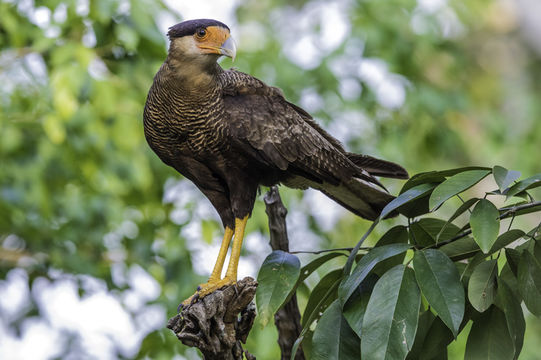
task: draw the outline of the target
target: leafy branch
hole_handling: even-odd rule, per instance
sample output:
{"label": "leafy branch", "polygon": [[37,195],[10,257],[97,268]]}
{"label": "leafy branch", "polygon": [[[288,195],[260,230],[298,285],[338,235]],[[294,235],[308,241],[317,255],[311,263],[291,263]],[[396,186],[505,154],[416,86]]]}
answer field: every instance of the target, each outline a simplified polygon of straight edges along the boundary
{"label": "leafy branch", "polygon": [[[536,210],[541,210],[541,201],[535,201],[530,203],[522,204],[511,207],[504,208],[500,208],[499,210],[501,214],[499,217],[500,220],[506,219],[510,217],[514,218],[519,211],[540,208]],[[472,228],[466,230],[450,239],[445,241],[440,242],[430,247],[438,248],[470,235],[472,232]],[[508,227],[508,232],[510,229]]]}
{"label": "leafy branch", "polygon": [[[381,214],[353,248],[349,247],[314,251],[296,251],[319,256],[301,268],[297,258],[291,252],[282,261],[298,269],[294,271],[277,270],[264,264],[260,271],[260,290],[266,280],[281,288],[280,295],[273,294],[273,308],[260,308],[260,312],[274,313],[300,288],[307,289],[304,280],[325,263],[346,251],[350,253],[345,265],[325,275],[311,291],[302,320],[302,331],[294,344],[291,359],[302,343],[303,350],[314,358],[323,354],[330,359],[388,359],[417,359],[422,352],[426,359],[444,356],[448,344],[461,333],[467,323],[474,322],[466,347],[465,359],[482,359],[481,353],[497,359],[517,358],[522,348],[525,326],[521,300],[534,315],[541,316],[541,244],[537,241],[541,223],[529,231],[518,229],[515,221],[517,217],[541,212],[541,201],[535,201],[529,190],[541,186],[541,173],[518,182],[520,173],[496,166],[492,168],[470,167],[417,174],[405,183],[399,195],[383,209]],[[485,194],[507,198],[519,197],[531,201],[497,208],[487,196],[467,198],[464,193],[491,174],[498,189]],[[374,247],[361,247],[381,220],[397,212],[407,218],[407,225],[394,226],[378,239]],[[444,219],[425,216],[435,212],[456,195],[462,202],[450,217]],[[498,333],[498,342],[487,339],[479,340],[480,334]],[[500,220],[513,219],[506,230],[501,232]],[[510,345],[503,351],[498,351],[496,343]],[[457,225],[458,219],[468,218],[467,224]],[[272,278],[261,276],[270,271],[275,271]],[[421,303],[421,293],[426,301]]]}

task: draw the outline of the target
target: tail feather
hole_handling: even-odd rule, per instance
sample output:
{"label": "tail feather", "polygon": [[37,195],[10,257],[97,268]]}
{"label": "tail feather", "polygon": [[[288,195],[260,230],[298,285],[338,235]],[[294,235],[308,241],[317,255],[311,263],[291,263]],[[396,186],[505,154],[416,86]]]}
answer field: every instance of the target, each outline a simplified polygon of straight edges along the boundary
{"label": "tail feather", "polygon": [[382,210],[394,197],[385,191],[377,187],[373,184],[358,178],[352,178],[352,179],[339,185],[319,184],[311,184],[311,186],[321,191],[327,196],[357,215],[366,219],[374,220],[378,217]]}
{"label": "tail feather", "polygon": [[372,175],[385,177],[392,178],[405,179],[409,178],[407,171],[401,166],[395,163],[375,158],[367,155],[363,155],[351,153],[346,154],[350,161],[354,163],[357,166],[365,170]]}

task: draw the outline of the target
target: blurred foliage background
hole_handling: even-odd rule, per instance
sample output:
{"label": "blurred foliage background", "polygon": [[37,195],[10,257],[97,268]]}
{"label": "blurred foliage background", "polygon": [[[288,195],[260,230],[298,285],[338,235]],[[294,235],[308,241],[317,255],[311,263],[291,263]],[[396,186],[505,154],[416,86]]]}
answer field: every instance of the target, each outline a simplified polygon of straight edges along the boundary
{"label": "blurred foliage background", "polygon": [[[213,209],[197,190],[164,164],[149,150],[142,132],[142,110],[153,76],[167,54],[166,28],[190,16],[195,5],[156,1],[116,0],[2,0],[0,6],[0,358],[101,358],[198,359],[196,351],[184,348],[164,326],[167,318],[209,273],[221,236],[221,226]],[[536,0],[478,0],[466,2],[451,0],[310,0],[220,1],[229,10],[219,19],[228,23],[239,46],[234,66],[284,90],[288,99],[304,107],[351,151],[366,153],[401,163],[412,173],[470,165],[501,166],[521,171],[525,177],[541,172],[541,9]],[[281,190],[288,207],[290,236],[293,250],[313,250],[353,245],[369,225],[314,193]],[[254,209],[240,271],[253,276],[268,252],[265,208],[260,200]],[[254,327],[246,348],[262,359],[276,359],[279,355],[274,327]],[[523,359],[535,359],[541,334],[539,321],[529,317]],[[463,358],[464,340],[451,347],[450,358]],[[385,182],[393,192],[399,189],[398,181]],[[233,66],[228,59],[222,65]]]}

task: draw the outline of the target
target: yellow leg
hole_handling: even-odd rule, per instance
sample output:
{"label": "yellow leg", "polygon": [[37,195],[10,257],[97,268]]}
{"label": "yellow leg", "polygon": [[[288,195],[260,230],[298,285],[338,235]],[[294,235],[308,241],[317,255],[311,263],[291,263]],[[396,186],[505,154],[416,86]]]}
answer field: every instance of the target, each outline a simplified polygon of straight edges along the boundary
{"label": "yellow leg", "polygon": [[225,277],[220,279],[221,273],[229,245],[233,232],[234,231],[226,227],[223,241],[219,253],[217,261],[208,282],[199,286],[197,292],[189,298],[184,301],[181,305],[186,306],[190,304],[198,298],[202,298],[216,290],[228,285],[236,283],[237,277],[237,271],[244,234],[246,224],[248,219],[248,215],[241,219],[235,219],[235,226],[233,242],[231,255]]}
{"label": "yellow leg", "polygon": [[[221,274],[222,270],[228,250],[230,242],[234,232],[234,230],[226,226],[223,239],[220,247],[219,254],[212,272],[207,282],[199,285],[197,291],[191,296],[187,299],[183,301],[179,308],[179,310],[181,306],[186,306],[190,304],[198,298],[204,296],[209,293],[215,290],[217,285],[221,279]],[[202,295],[203,292],[205,295]]]}
{"label": "yellow leg", "polygon": [[248,215],[241,219],[235,219],[235,232],[230,260],[226,273],[224,280],[227,279],[234,283],[236,282],[237,278],[237,271],[244,234],[246,224],[248,219]]}
{"label": "yellow leg", "polygon": [[227,226],[225,229],[224,237],[222,241],[217,260],[213,270],[207,283],[215,282],[221,279],[222,270],[228,250],[231,239],[233,235],[234,231]]}

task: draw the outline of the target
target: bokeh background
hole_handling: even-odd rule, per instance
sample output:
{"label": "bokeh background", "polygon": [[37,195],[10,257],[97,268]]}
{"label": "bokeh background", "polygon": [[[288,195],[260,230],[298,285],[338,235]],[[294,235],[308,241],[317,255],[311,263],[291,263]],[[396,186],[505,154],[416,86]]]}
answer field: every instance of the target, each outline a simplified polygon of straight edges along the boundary
{"label": "bokeh background", "polygon": [[[146,145],[142,129],[142,110],[153,76],[167,54],[166,28],[184,19],[210,17],[228,23],[238,44],[237,61],[223,60],[224,68],[234,66],[284,90],[287,98],[305,108],[350,150],[397,161],[413,173],[470,165],[500,165],[522,172],[525,177],[541,172],[541,3],[537,0],[287,0],[152,1],[148,0],[1,0],[0,9],[0,359],[200,359],[197,351],[182,346],[165,327],[166,319],[176,313],[178,303],[209,275],[222,237],[221,222],[208,201],[192,185],[161,162]],[[316,192],[281,190],[289,211],[288,220],[292,250],[312,250],[353,246],[368,225]],[[254,275],[270,250],[264,205],[258,201],[249,225],[238,276]],[[246,348],[263,360],[280,358],[274,327],[255,325]],[[541,322],[528,314],[525,348],[520,360],[537,359],[541,334]],[[449,359],[462,359],[466,333],[450,346]],[[393,193],[401,187],[400,181],[386,181]],[[307,301],[300,293],[301,306]],[[300,256],[304,263],[310,254]]]}

